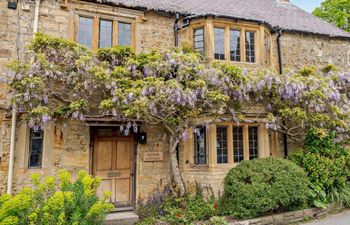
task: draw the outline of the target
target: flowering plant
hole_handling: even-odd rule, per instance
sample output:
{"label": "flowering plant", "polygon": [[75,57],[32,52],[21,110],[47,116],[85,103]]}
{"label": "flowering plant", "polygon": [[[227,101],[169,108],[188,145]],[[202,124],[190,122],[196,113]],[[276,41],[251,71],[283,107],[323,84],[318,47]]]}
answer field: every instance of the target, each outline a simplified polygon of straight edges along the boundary
{"label": "flowering plant", "polygon": [[[208,124],[212,122],[226,120],[240,122],[263,123],[267,128],[287,134],[296,140],[304,130],[312,127],[333,130],[346,137],[349,126],[349,97],[350,73],[339,72],[333,66],[327,66],[321,70],[309,67],[299,71],[288,71],[282,76],[273,71],[248,72],[229,63],[221,63],[205,64],[198,53],[185,52],[180,49],[168,50],[162,53],[153,52],[136,54],[126,47],[116,47],[101,49],[96,53],[74,42],[50,37],[43,34],[37,34],[30,46],[33,61],[16,62],[10,63],[7,80],[13,94],[13,99],[19,107],[19,111],[28,114],[29,125],[37,129],[59,118],[69,118],[83,121],[88,117],[112,117],[126,121],[142,120],[149,124],[163,125],[169,145],[170,159],[173,179],[181,196],[186,192],[178,166],[176,151],[179,142],[192,134],[188,134],[187,129],[201,123]],[[137,124],[130,122],[120,128],[127,134],[132,130],[137,133]]]}

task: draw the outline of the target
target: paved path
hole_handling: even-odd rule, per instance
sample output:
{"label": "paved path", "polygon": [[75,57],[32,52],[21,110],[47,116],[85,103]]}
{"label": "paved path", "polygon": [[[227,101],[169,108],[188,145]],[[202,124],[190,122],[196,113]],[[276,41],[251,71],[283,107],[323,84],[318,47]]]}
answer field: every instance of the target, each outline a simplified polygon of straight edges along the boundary
{"label": "paved path", "polygon": [[328,216],[328,217],[324,219],[318,220],[305,224],[306,225],[350,225],[350,211],[346,211],[344,212],[339,214]]}

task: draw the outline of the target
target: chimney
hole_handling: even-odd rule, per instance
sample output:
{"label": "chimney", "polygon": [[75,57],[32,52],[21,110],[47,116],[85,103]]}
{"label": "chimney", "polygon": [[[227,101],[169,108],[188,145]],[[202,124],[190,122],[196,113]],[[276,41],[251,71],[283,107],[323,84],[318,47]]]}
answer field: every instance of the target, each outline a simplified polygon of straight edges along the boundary
{"label": "chimney", "polygon": [[280,3],[289,3],[291,1],[287,0],[276,0]]}

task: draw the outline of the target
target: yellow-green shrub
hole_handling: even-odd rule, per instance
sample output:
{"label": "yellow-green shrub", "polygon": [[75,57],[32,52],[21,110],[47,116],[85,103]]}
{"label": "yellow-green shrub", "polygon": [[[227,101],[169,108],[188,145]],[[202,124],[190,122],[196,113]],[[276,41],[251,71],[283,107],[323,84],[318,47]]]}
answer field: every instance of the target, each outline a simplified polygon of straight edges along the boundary
{"label": "yellow-green shrub", "polygon": [[79,171],[77,179],[71,183],[71,174],[66,171],[61,171],[57,179],[53,177],[47,177],[43,180],[39,174],[34,174],[31,179],[34,188],[25,188],[16,195],[13,196],[7,195],[0,196],[0,225],[98,225],[102,224],[106,214],[113,208],[111,204],[105,203],[105,199],[99,199],[96,195],[96,190],[100,183],[100,179],[87,174],[85,171]]}

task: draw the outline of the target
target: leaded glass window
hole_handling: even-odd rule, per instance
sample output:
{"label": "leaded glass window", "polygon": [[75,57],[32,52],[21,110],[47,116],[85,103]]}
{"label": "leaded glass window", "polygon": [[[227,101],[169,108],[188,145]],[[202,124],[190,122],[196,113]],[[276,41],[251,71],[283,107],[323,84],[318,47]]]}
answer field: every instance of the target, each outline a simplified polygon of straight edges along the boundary
{"label": "leaded glass window", "polygon": [[197,28],[199,29],[195,29],[193,33],[194,46],[194,50],[195,50],[201,54],[202,55],[204,55],[205,51],[204,42],[204,28]]}
{"label": "leaded glass window", "polygon": [[31,129],[30,132],[29,152],[29,168],[39,168],[42,166],[42,162],[43,144],[43,138],[44,132],[41,130],[36,131],[36,130]]}
{"label": "leaded glass window", "polygon": [[255,61],[255,32],[247,32],[245,33],[246,39],[246,44],[245,42],[246,50],[246,62],[249,62],[254,63]]}
{"label": "leaded glass window", "polygon": [[113,46],[112,45],[113,25],[112,21],[108,20],[102,20],[101,18],[99,25],[99,48],[104,48]]}
{"label": "leaded glass window", "polygon": [[254,159],[259,157],[258,142],[258,127],[249,127],[249,156],[250,160]]}
{"label": "leaded glass window", "polygon": [[225,60],[225,35],[224,28],[214,28],[214,55],[215,59],[221,60]]}
{"label": "leaded glass window", "polygon": [[131,25],[130,23],[118,22],[118,45],[121,46],[130,46],[131,44]]}
{"label": "leaded glass window", "polygon": [[93,32],[93,20],[92,18],[84,17],[79,17],[79,27],[78,38],[78,43],[79,43],[91,49],[92,48]]}
{"label": "leaded glass window", "polygon": [[197,127],[196,129],[195,127],[194,138],[194,162],[197,164],[206,164],[206,128],[204,127]]}
{"label": "leaded glass window", "polygon": [[235,163],[239,163],[239,162],[244,160],[244,150],[243,143],[244,145],[243,138],[243,127],[233,127],[233,139],[234,157],[234,161]]}
{"label": "leaded glass window", "polygon": [[217,163],[221,164],[228,163],[228,153],[227,134],[227,127],[218,126],[217,129]]}
{"label": "leaded glass window", "polygon": [[239,30],[230,30],[230,60],[233,61],[241,61],[240,39],[241,33]]}

